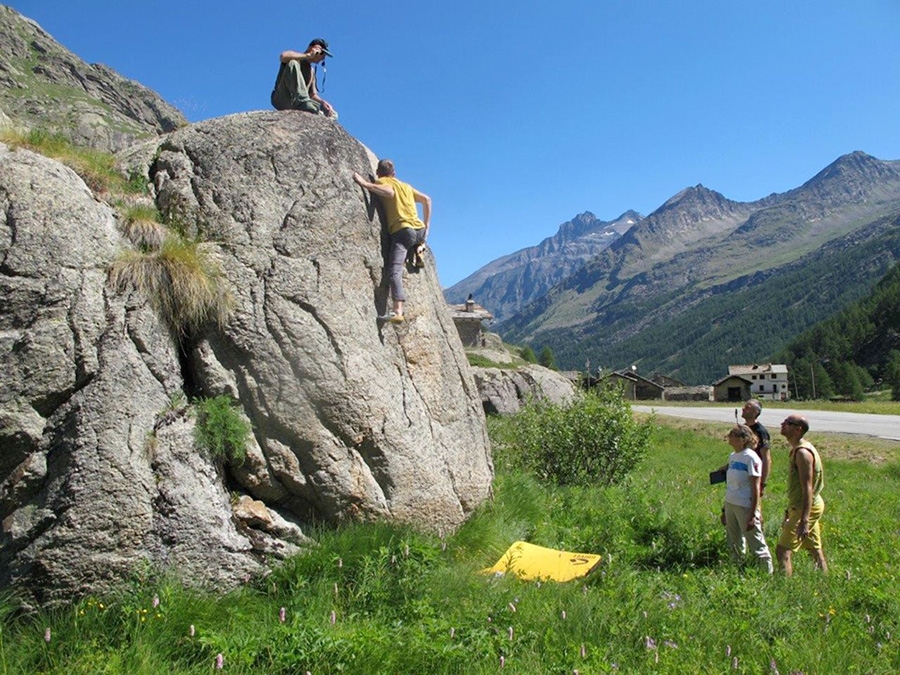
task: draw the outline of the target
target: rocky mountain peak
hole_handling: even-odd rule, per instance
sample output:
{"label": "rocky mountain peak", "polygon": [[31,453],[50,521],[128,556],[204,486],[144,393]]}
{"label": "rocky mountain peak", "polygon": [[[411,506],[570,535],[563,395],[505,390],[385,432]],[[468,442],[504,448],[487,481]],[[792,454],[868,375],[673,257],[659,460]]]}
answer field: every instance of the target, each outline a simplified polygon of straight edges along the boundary
{"label": "rocky mountain peak", "polygon": [[855,151],[840,157],[825,168],[804,184],[801,188],[827,189],[837,184],[842,186],[853,185],[858,185],[862,183],[879,184],[886,180],[891,181],[900,180],[900,161],[887,161],[881,160],[861,151]]}
{"label": "rocky mountain peak", "polygon": [[651,215],[658,215],[668,210],[676,209],[708,212],[712,213],[730,210],[732,205],[736,203],[724,197],[721,193],[707,188],[700,183],[695,186],[686,188],[678,192]]}

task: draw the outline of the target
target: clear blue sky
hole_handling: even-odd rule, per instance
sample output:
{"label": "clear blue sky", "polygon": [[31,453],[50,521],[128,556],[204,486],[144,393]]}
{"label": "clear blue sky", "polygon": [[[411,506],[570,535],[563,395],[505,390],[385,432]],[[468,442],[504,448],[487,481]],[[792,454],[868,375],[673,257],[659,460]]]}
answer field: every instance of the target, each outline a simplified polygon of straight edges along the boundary
{"label": "clear blue sky", "polygon": [[900,159],[900,2],[896,0],[755,0],[579,0],[457,0],[453,2],[319,0],[286,2],[271,0],[20,0],[9,3],[86,61],[101,62],[157,91],[192,121],[268,107],[280,50],[303,50],[312,37],[326,37],[332,50],[323,96],[338,109],[341,125],[380,156],[394,158],[399,174],[435,200],[431,242],[443,286],[449,286],[495,258],[537,243],[584,210],[608,221],[630,208],[648,215],[677,191],[700,182],[734,200],[748,201],[797,187],[842,154],[859,149],[882,159]]}

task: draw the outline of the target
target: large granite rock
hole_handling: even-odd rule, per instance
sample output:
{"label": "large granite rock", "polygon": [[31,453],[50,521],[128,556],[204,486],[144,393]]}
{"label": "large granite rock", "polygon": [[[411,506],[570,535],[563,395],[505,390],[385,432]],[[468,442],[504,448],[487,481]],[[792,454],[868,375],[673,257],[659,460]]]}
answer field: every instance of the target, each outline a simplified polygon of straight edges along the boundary
{"label": "large granite rock", "polygon": [[25,151],[10,152],[0,144],[0,366],[4,374],[0,395],[0,517],[2,524],[0,587],[12,585],[27,598],[43,604],[81,592],[107,590],[145,563],[161,563],[199,582],[233,582],[261,568],[246,537],[238,534],[218,468],[193,449],[190,434],[175,443],[159,417],[182,384],[176,345],[154,314],[135,298],[114,297],[106,287],[106,267],[124,245],[117,231],[113,210],[95,199],[78,176],[59,163]]}
{"label": "large granite rock", "polygon": [[247,466],[235,474],[249,493],[298,515],[335,521],[385,517],[437,527],[457,526],[488,494],[493,471],[481,406],[458,336],[446,309],[434,267],[407,276],[408,311],[406,324],[397,326],[375,322],[388,303],[381,222],[370,199],[351,179],[352,171],[371,172],[367,150],[329,119],[296,112],[244,113],[205,122],[169,135],[159,146],[149,172],[161,208],[188,227],[189,234],[219,243],[219,261],[236,298],[233,318],[223,330],[205,336],[191,352],[192,375],[200,389],[210,394],[229,393],[240,400],[255,429],[256,443]]}
{"label": "large granite rock", "polygon": [[57,42],[34,21],[21,15],[10,7],[0,5],[0,109],[18,126],[26,128],[40,128],[65,135],[75,143],[112,151],[124,148],[139,139],[166,132],[187,124],[183,115],[153,91],[101,64],[88,64]]}
{"label": "large granite rock", "polygon": [[562,405],[569,403],[574,398],[575,388],[571,380],[558,372],[536,364],[528,364],[514,368],[490,368],[474,367],[473,372],[485,412],[489,414],[511,415],[517,413],[525,403],[532,399],[549,401],[555,404]]}
{"label": "large granite rock", "polygon": [[[107,269],[128,245],[120,235],[113,209],[96,199],[73,172],[53,160],[0,145],[0,452],[0,587],[12,587],[38,604],[107,589],[145,566],[175,571],[189,583],[228,588],[265,569],[271,557],[293,553],[306,542],[298,525],[309,520],[393,519],[426,528],[456,527],[489,495],[493,469],[480,400],[461,345],[445,307],[433,266],[408,276],[408,321],[399,327],[375,321],[387,302],[381,223],[374,206],[350,178],[352,171],[370,171],[368,152],[332,121],[303,113],[247,113],[211,121],[171,134],[155,147],[131,154],[132,169],[145,171],[155,184],[157,204],[192,235],[209,241],[235,302],[228,324],[177,340],[137,291],[118,295],[107,283]],[[223,467],[194,446],[193,418],[178,400],[182,390],[205,395],[232,394],[255,429],[244,465]],[[246,492],[233,506],[230,491]]]}

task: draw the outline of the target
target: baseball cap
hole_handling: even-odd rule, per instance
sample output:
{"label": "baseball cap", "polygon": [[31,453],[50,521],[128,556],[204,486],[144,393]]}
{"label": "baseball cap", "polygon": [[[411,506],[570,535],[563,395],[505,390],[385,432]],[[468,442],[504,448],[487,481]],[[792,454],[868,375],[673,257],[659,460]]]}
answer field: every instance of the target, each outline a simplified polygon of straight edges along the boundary
{"label": "baseball cap", "polygon": [[333,55],[328,49],[328,45],[327,41],[321,38],[317,38],[310,41],[310,46],[316,45],[321,47],[322,51],[325,55],[329,57],[333,57]]}

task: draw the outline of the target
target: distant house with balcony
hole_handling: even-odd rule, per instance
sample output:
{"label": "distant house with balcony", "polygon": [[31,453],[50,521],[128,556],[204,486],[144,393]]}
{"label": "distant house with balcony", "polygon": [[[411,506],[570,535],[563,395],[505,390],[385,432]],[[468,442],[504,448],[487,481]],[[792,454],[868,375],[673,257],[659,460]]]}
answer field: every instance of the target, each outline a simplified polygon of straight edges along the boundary
{"label": "distant house with balcony", "polygon": [[732,402],[742,401],[752,398],[763,400],[773,400],[784,401],[789,399],[788,376],[788,369],[786,365],[766,363],[767,364],[737,365],[731,365],[728,369],[728,375],[713,384],[714,400]]}

